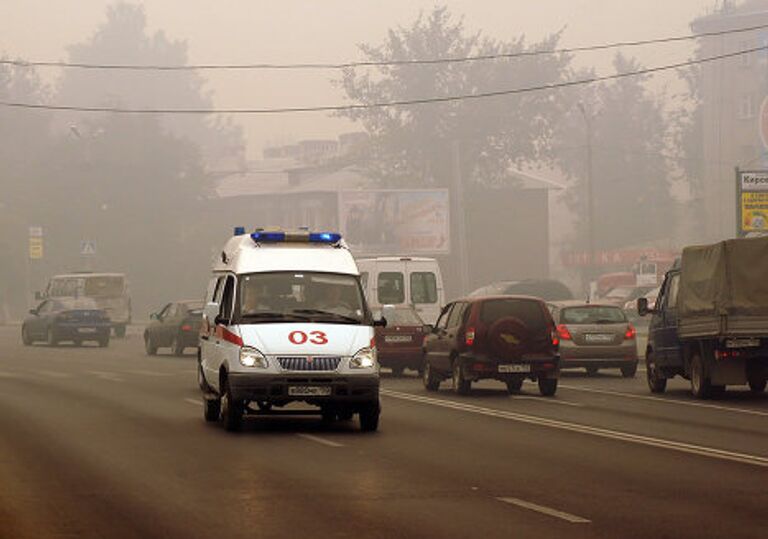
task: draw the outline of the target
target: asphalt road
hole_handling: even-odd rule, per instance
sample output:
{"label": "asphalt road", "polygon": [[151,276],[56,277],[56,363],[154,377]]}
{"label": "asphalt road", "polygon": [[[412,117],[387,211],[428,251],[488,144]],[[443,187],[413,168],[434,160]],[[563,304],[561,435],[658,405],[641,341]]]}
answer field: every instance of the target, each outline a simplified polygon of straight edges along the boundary
{"label": "asphalt road", "polygon": [[250,418],[241,434],[231,434],[204,422],[195,377],[195,357],[145,357],[139,335],[113,341],[108,349],[21,345],[17,328],[0,327],[0,526],[0,538],[106,538],[433,537],[437,538],[724,537],[765,537],[768,512],[768,397],[737,389],[716,401],[692,401],[684,381],[674,381],[665,396],[650,396],[640,372],[634,381],[609,372],[590,379],[581,373],[565,374],[556,398],[539,398],[535,385],[526,383],[520,395],[508,396],[501,383],[478,384],[470,397],[454,397],[447,383],[439,393],[426,393],[417,378],[385,379],[380,432],[362,435],[354,422],[325,425],[317,417]]}

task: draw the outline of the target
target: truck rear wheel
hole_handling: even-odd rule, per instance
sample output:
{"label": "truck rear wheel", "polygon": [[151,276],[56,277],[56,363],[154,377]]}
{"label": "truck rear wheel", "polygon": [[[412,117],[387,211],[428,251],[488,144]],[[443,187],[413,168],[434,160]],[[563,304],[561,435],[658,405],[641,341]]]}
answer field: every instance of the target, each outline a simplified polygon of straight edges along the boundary
{"label": "truck rear wheel", "polygon": [[712,398],[713,394],[723,391],[725,387],[719,386],[713,386],[706,374],[704,363],[700,355],[696,353],[691,357],[690,374],[691,393],[697,398],[702,399]]}
{"label": "truck rear wheel", "polygon": [[649,388],[652,393],[664,393],[667,385],[667,379],[661,375],[657,367],[651,351],[646,352],[646,377]]}

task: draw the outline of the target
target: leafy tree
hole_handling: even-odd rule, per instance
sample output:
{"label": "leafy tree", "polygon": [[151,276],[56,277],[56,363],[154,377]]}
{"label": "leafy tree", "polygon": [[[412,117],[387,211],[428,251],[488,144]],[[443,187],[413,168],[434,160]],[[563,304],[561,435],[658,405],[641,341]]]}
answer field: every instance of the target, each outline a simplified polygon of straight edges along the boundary
{"label": "leafy tree", "polygon": [[[567,193],[566,202],[578,217],[579,235],[586,239],[587,219],[587,137],[591,126],[592,169],[595,247],[599,250],[619,248],[668,237],[676,205],[670,194],[670,179],[673,175],[666,151],[669,131],[661,100],[649,92],[644,84],[645,77],[626,77],[609,84],[594,85],[581,90],[577,106],[573,106],[563,118],[562,127],[557,136],[560,168],[574,181]],[[617,53],[614,60],[615,72],[627,72],[641,69],[636,61]]]}
{"label": "leafy tree", "polygon": [[[556,92],[540,92],[478,100],[465,100],[405,107],[358,109],[342,113],[347,117],[361,122],[372,138],[367,166],[385,185],[416,187],[428,185],[444,186],[449,184],[455,172],[451,154],[458,145],[463,178],[487,184],[510,182],[509,168],[525,162],[551,158],[549,143],[553,134],[553,126],[562,110]],[[495,91],[530,85],[554,83],[563,80],[568,73],[570,57],[566,55],[542,55],[500,60],[418,65],[387,65],[364,71],[352,68],[345,71],[339,82],[352,102],[364,104]],[[462,20],[456,20],[445,7],[438,7],[428,14],[421,14],[410,26],[391,29],[384,44],[360,46],[366,58],[373,61],[402,61],[432,58],[458,58],[476,55],[506,54],[555,48],[561,35],[555,34],[529,46],[523,37],[504,42],[466,31]]]}
{"label": "leafy tree", "polygon": [[[96,70],[70,69],[64,72],[56,99],[62,103],[91,106],[116,106],[140,108],[213,108],[212,94],[205,89],[205,81],[197,72],[189,70],[176,71]],[[146,17],[143,7],[119,1],[108,8],[106,21],[89,40],[68,47],[70,61],[79,63],[108,64],[183,65],[187,63],[187,46],[185,42],[169,40],[162,31],[148,35]],[[200,147],[207,165],[215,167],[221,161],[242,163],[244,156],[244,142],[241,129],[228,121],[196,115],[165,115],[161,124],[179,136],[192,140]],[[78,118],[70,116],[65,118],[69,124],[79,122]]]}

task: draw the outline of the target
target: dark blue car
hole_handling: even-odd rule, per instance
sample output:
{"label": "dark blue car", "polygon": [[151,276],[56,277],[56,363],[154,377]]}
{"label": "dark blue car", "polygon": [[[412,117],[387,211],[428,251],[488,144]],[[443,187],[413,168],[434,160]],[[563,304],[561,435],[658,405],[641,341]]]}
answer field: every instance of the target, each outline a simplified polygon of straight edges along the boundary
{"label": "dark blue car", "polygon": [[91,298],[58,298],[45,300],[36,308],[31,310],[29,315],[24,321],[22,327],[22,339],[25,346],[41,341],[51,346],[57,346],[60,342],[67,341],[72,342],[78,346],[87,341],[97,342],[102,348],[109,345],[111,322],[105,311],[99,308]]}

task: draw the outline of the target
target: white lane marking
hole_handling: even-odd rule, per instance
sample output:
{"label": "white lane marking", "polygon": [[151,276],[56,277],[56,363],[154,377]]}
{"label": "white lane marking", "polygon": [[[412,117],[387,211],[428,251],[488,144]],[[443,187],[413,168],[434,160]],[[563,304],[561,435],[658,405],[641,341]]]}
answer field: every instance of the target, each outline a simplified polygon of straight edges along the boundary
{"label": "white lane marking", "polygon": [[35,370],[37,371],[33,371],[38,374],[55,378],[69,378],[72,376],[69,374],[63,373],[55,371],[43,370]]}
{"label": "white lane marking", "polygon": [[343,447],[343,444],[342,444],[316,436],[308,434],[301,433],[297,433],[297,436],[326,446],[336,448]]}
{"label": "white lane marking", "polygon": [[539,397],[520,395],[513,395],[509,397],[515,400],[530,400],[544,403],[555,404],[577,407],[583,407],[584,405],[580,403],[565,401],[557,399],[553,399],[544,397]]}
{"label": "white lane marking", "polygon": [[559,387],[569,390],[586,392],[635,399],[655,401],[663,403],[712,409],[745,414],[768,417],[768,412],[764,412],[756,410],[736,408],[712,404],[697,402],[677,400],[647,395],[639,395],[606,390],[581,387],[561,384]]}
{"label": "white lane marking", "polygon": [[510,497],[498,497],[497,500],[506,503],[544,514],[550,516],[564,520],[571,523],[591,523],[591,521],[585,518],[544,506],[516,498]]}
{"label": "white lane marking", "polygon": [[389,397],[493,417],[511,420],[523,423],[569,431],[604,438],[682,452],[696,455],[768,468],[768,457],[729,451],[720,449],[634,434],[574,423],[550,419],[542,417],[482,407],[446,400],[386,390],[380,390],[381,394]]}
{"label": "white lane marking", "polygon": [[174,373],[163,373],[154,371],[144,370],[132,370],[127,372],[130,374],[135,374],[156,377],[165,377],[174,376]]}
{"label": "white lane marking", "polygon": [[95,371],[87,370],[86,373],[94,375],[101,379],[114,382],[123,382],[123,379],[114,373],[107,372],[101,371]]}
{"label": "white lane marking", "polygon": [[189,398],[184,398],[186,399],[182,399],[186,402],[194,405],[201,406],[202,404],[202,402],[201,401]]}

